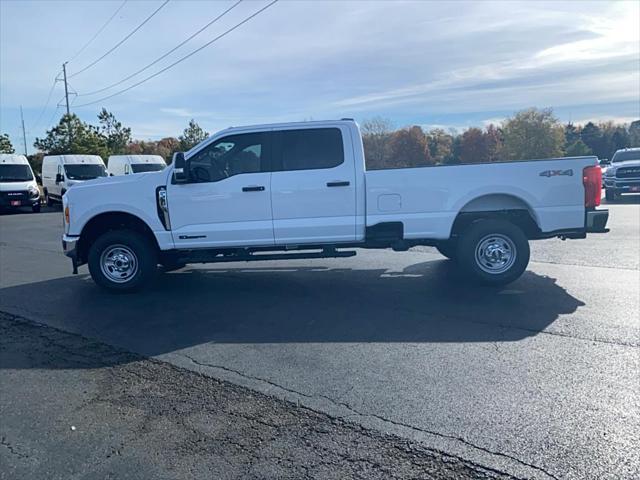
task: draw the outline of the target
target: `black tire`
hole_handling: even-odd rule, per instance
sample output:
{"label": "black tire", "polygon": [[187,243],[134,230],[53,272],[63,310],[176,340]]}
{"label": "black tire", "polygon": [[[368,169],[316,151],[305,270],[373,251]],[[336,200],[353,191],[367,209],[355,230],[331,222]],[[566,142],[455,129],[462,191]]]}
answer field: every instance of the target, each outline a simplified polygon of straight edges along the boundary
{"label": "black tire", "polygon": [[457,256],[457,244],[453,241],[449,241],[436,245],[436,248],[439,252],[441,254],[447,258],[452,260],[456,260]]}
{"label": "black tire", "polygon": [[[96,284],[108,290],[116,292],[131,292],[138,291],[150,285],[156,276],[158,264],[156,247],[143,235],[135,231],[122,229],[106,232],[95,240],[89,249],[88,264],[90,273]],[[124,259],[128,261],[120,261],[120,265],[113,264],[109,267],[105,266],[103,271],[101,264],[107,257],[103,258],[103,254],[115,258],[110,252],[119,252],[120,256],[118,259]],[[118,269],[126,270],[123,275]],[[110,277],[105,272],[111,272]],[[113,279],[119,277],[118,281]]]}
{"label": "black tire", "polygon": [[[507,221],[494,219],[487,219],[472,223],[463,233],[458,242],[458,264],[474,281],[489,285],[503,285],[512,282],[521,276],[526,269],[530,256],[530,252],[528,240],[523,231],[517,226]],[[493,248],[494,256],[490,253]]]}
{"label": "black tire", "polygon": [[618,195],[613,190],[607,189],[605,191],[605,197],[607,201],[612,202],[618,200]]}
{"label": "black tire", "polygon": [[53,200],[50,196],[47,189],[44,189],[44,196],[45,202],[48,207],[52,207],[54,205],[54,201]]}
{"label": "black tire", "polygon": [[41,205],[39,204],[32,206],[32,212],[35,213],[39,213],[41,210]]}

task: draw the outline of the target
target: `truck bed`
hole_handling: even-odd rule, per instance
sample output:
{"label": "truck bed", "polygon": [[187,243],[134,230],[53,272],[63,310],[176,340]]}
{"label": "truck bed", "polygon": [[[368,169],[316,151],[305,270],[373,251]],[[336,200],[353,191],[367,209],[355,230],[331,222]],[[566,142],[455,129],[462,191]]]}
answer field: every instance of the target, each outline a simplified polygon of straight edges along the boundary
{"label": "truck bed", "polygon": [[590,156],[482,164],[469,164],[367,171],[365,175],[366,185],[366,226],[387,222],[404,222],[404,238],[411,239],[424,238],[445,239],[449,237],[454,220],[459,212],[497,210],[523,208],[528,210],[542,232],[584,227],[584,190],[582,176],[583,168],[597,164],[597,157]]}

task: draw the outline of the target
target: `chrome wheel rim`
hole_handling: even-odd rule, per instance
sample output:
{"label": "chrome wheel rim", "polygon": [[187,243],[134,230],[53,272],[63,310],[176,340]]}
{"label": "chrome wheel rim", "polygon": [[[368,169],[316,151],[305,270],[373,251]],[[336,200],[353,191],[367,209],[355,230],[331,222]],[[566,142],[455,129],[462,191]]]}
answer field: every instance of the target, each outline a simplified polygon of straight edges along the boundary
{"label": "chrome wheel rim", "polygon": [[114,245],[105,249],[102,254],[100,260],[100,267],[104,276],[111,281],[117,283],[125,283],[135,276],[138,271],[138,260],[134,252],[128,247],[124,245]]}
{"label": "chrome wheel rim", "polygon": [[485,272],[491,274],[500,274],[506,272],[514,265],[516,258],[516,248],[514,242],[507,236],[500,234],[491,234],[484,237],[478,242],[475,253],[475,259],[479,268]]}

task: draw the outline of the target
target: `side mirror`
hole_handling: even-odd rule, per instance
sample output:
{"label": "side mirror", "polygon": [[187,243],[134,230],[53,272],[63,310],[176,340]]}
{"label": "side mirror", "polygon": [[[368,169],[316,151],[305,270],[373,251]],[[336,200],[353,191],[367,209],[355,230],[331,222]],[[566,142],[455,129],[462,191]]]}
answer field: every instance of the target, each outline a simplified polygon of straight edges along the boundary
{"label": "side mirror", "polygon": [[60,183],[64,181],[64,177],[63,174],[57,172],[55,180],[56,183]]}
{"label": "side mirror", "polygon": [[176,152],[173,157],[172,163],[174,166],[173,175],[175,183],[186,183],[188,180],[188,163],[185,158],[183,152]]}
{"label": "side mirror", "polygon": [[41,175],[37,174],[35,175],[36,183],[41,186],[42,186],[42,179]]}
{"label": "side mirror", "polygon": [[604,159],[600,160],[599,164],[604,166],[612,164],[610,163],[612,162],[608,159]]}

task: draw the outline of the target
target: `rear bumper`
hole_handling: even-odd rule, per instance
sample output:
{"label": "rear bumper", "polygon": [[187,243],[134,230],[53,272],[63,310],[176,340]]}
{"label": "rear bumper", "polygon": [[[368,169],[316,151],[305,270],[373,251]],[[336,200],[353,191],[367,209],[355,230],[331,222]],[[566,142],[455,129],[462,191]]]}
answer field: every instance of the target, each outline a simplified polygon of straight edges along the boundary
{"label": "rear bumper", "polygon": [[606,227],[609,215],[609,211],[606,209],[599,210],[595,210],[587,211],[585,217],[585,229],[587,233],[605,233],[609,231]]}

